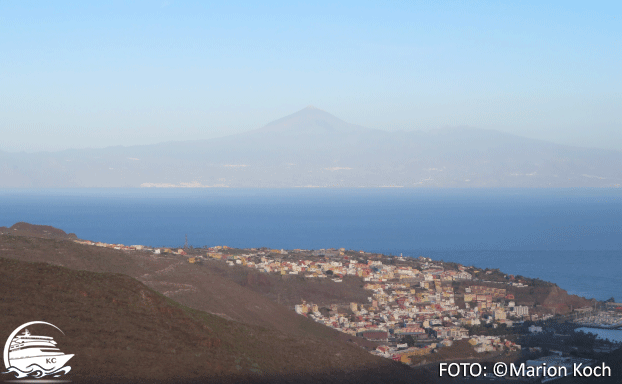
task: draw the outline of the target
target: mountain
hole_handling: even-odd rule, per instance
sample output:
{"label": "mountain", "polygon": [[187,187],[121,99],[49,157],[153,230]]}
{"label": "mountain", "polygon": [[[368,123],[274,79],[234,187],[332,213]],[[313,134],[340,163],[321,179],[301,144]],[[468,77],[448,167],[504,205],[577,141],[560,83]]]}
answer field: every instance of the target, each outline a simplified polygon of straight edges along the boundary
{"label": "mountain", "polygon": [[329,113],[317,108],[313,106],[309,106],[304,109],[293,114],[282,118],[270,123],[263,127],[253,131],[255,133],[267,134],[271,133],[286,134],[307,134],[346,133],[369,132],[374,130],[351,124],[337,118]]}
{"label": "mountain", "polygon": [[312,106],[248,132],[209,140],[163,143],[155,145],[74,150],[28,154],[0,153],[0,187],[250,187],[379,187],[383,186],[430,187],[614,187],[622,185],[622,152],[618,151],[564,146],[489,130],[458,128],[441,129],[428,132],[388,132],[349,124],[326,112]]}

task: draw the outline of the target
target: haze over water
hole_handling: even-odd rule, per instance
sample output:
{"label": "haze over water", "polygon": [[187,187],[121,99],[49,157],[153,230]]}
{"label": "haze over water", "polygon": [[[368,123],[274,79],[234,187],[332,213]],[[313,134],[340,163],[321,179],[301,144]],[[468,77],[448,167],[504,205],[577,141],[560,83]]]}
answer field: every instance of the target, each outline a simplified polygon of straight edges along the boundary
{"label": "haze over water", "polygon": [[541,278],[556,283],[573,294],[605,300],[613,296],[619,301],[622,296],[622,222],[622,191],[615,189],[566,189],[426,190],[382,189],[197,189],[0,190],[0,226],[9,226],[20,221],[54,226],[77,234],[78,238],[114,243],[177,247],[183,245],[186,233],[190,244],[196,247],[222,245],[244,248],[255,247],[318,249],[336,247],[408,256],[425,256],[479,267],[500,268],[503,272]]}

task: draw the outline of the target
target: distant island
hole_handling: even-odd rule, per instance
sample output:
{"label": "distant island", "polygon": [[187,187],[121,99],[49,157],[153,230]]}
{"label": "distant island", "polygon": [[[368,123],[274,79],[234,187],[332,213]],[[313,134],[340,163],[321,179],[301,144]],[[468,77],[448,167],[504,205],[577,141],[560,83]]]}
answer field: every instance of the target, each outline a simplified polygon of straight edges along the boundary
{"label": "distant island", "polygon": [[74,149],[57,152],[21,153],[0,152],[0,188],[263,188],[375,188],[382,187],[415,188],[544,188],[567,187],[620,187],[622,180],[619,170],[622,163],[622,151],[565,146],[489,130],[469,128],[449,128],[430,131],[390,132],[353,125],[317,108],[308,107],[256,130],[215,139],[125,147],[119,146],[100,149]]}

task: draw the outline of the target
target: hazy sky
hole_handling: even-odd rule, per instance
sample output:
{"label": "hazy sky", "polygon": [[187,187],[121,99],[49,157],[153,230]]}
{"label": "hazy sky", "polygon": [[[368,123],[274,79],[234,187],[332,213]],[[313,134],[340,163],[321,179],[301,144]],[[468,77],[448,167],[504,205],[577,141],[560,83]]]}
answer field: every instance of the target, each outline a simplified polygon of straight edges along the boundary
{"label": "hazy sky", "polygon": [[54,2],[0,1],[0,150],[13,151],[55,150],[74,147],[145,144],[171,140],[203,139],[253,129],[312,104],[349,122],[380,129],[425,130],[447,126],[468,126],[495,129],[566,144],[622,149],[622,1],[526,1],[475,1],[376,2],[259,2],[227,5],[174,1],[108,2]]}

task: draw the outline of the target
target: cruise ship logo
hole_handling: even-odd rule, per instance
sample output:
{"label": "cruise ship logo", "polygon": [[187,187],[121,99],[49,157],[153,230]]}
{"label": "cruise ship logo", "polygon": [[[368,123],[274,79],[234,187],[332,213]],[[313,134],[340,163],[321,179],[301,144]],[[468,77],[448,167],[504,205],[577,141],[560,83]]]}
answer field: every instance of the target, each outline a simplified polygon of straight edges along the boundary
{"label": "cruise ship logo", "polygon": [[40,324],[52,327],[64,334],[60,329],[53,324],[41,321],[33,321],[20,326],[11,333],[4,346],[3,357],[4,362],[7,372],[2,372],[5,374],[14,373],[16,378],[25,378],[29,377],[33,378],[52,377],[56,378],[66,374],[71,370],[71,367],[64,365],[75,355],[71,354],[65,354],[56,347],[57,344],[52,337],[48,336],[31,334],[27,327]]}

